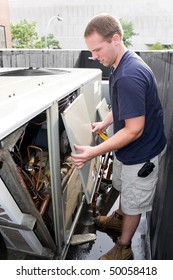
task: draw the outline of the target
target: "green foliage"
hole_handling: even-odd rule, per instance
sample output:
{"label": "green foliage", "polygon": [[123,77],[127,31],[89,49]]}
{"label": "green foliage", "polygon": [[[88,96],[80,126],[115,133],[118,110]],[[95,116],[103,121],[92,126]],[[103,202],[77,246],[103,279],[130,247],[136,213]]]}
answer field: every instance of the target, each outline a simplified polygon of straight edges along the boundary
{"label": "green foliage", "polygon": [[123,39],[124,43],[127,48],[131,46],[133,46],[131,41],[131,37],[139,35],[139,34],[134,32],[134,30],[132,22],[128,22],[121,19],[120,18],[120,22],[121,22],[124,33]]}
{"label": "green foliage", "polygon": [[164,46],[159,42],[157,42],[154,44],[150,47],[149,46],[149,50],[163,50],[164,48]]}
{"label": "green foliage", "polygon": [[[12,41],[12,47],[15,48],[26,48],[30,49],[35,48],[44,48],[45,46],[45,36],[40,38],[39,38],[37,33],[36,30],[36,22],[32,22],[30,23],[25,19],[23,20],[22,20],[17,24],[10,24],[11,29]],[[55,40],[54,36],[53,34],[49,34],[47,37],[47,45],[56,48],[60,48],[59,43],[59,41]]]}
{"label": "green foliage", "polygon": [[48,48],[49,46],[53,48],[60,48],[59,43],[59,41],[55,40],[54,35],[53,34],[49,34],[47,37],[47,44]]}
{"label": "green foliage", "polygon": [[[53,34],[49,34],[47,37],[47,47],[53,48],[56,49],[60,49],[59,41],[55,40],[55,39]],[[44,36],[39,39],[37,41],[35,45],[35,48],[45,48],[45,36]]]}
{"label": "green foliage", "polygon": [[36,24],[35,22],[29,23],[24,19],[25,20],[21,20],[20,23],[16,24],[16,25],[11,23],[10,25],[11,27],[12,40],[12,44],[13,48],[34,48],[34,43],[38,38],[36,30],[35,32]]}
{"label": "green foliage", "polygon": [[149,50],[164,50],[173,49],[173,44],[171,45],[167,45],[165,46],[160,43],[161,42],[157,42],[154,44],[150,47],[149,46]]}

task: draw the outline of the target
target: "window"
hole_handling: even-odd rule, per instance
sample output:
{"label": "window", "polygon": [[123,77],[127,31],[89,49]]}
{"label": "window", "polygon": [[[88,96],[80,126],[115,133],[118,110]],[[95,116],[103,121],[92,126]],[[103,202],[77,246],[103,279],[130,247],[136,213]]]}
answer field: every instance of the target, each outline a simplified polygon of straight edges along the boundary
{"label": "window", "polygon": [[0,25],[0,48],[6,48],[7,47],[6,44],[5,27],[5,26]]}

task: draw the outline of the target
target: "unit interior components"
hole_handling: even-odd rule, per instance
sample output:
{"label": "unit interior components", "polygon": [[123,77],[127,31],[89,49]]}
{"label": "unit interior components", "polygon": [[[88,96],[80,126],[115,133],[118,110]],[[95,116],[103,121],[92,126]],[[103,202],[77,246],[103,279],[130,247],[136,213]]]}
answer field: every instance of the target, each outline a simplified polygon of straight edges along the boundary
{"label": "unit interior components", "polygon": [[[3,145],[5,147],[1,149],[1,176],[7,187],[9,194],[12,190],[12,196],[15,189],[12,185],[14,179],[16,183],[21,183],[17,187],[15,202],[16,207],[13,213],[17,220],[16,208],[21,211],[21,215],[25,215],[30,213],[30,209],[34,209],[33,218],[37,214],[42,223],[49,238],[55,241],[55,237],[53,217],[52,196],[49,157],[47,121],[47,112],[44,111],[32,119],[23,127],[19,129],[3,140]],[[61,116],[59,114],[59,133],[60,153],[59,157],[60,165],[60,177],[62,193],[62,201],[64,228],[64,242],[66,242],[69,238],[71,228],[75,219],[75,216],[82,201],[82,193],[81,182],[77,170],[75,169],[70,156],[71,150],[68,139]],[[27,229],[26,233],[22,235],[28,245],[24,245],[22,239],[16,236],[24,229],[20,221],[13,221],[10,217],[10,230],[8,221],[5,229],[4,223],[0,228],[8,248],[13,249],[23,250],[30,253],[42,254],[44,250],[41,245],[34,247],[36,249],[33,252],[33,247],[35,243],[40,245],[40,238],[45,246],[49,246],[44,240],[41,232],[37,232],[38,225],[36,220],[35,225],[32,229]],[[65,109],[76,97],[78,93],[74,92],[59,102],[59,111]],[[21,246],[15,245],[15,241],[11,239],[12,229],[14,229],[13,237],[19,239]],[[5,204],[10,210],[12,197],[11,200],[6,199]],[[5,162],[9,163],[9,159],[14,164],[5,168]],[[19,197],[19,190],[25,196]],[[32,241],[34,244],[30,244],[30,234]],[[34,236],[37,239],[34,242]],[[5,211],[3,207],[2,213]],[[39,240],[36,236],[39,235]],[[19,189],[21,186],[22,190]],[[43,235],[45,234],[43,230]]]}
{"label": "unit interior components", "polygon": [[17,171],[18,175],[23,183],[23,187],[27,190],[29,195],[30,195],[35,206],[43,218],[49,229],[53,228],[51,216],[49,213],[49,207],[51,199],[51,185],[50,178],[49,155],[48,150],[47,127],[46,112],[43,112],[30,121],[28,123],[23,134],[18,140],[12,149],[11,154],[16,164]]}
{"label": "unit interior components", "polygon": [[[36,205],[41,208],[47,199],[47,187],[43,184],[42,189],[39,184],[40,190],[36,191],[36,185],[34,181],[39,179],[38,174],[32,176],[31,177],[26,168],[27,164],[27,151],[24,153],[24,146],[27,142],[25,136],[25,132],[30,124],[26,124],[22,127],[3,139],[3,145],[1,145],[0,156],[1,167],[0,170],[2,198],[1,205],[0,230],[7,248],[47,257],[49,258],[53,256],[56,249],[55,243],[53,239],[53,235],[47,227],[48,223],[52,231],[53,226],[52,225],[51,217],[46,214],[47,210],[44,217],[40,214]],[[34,167],[37,172],[38,167]],[[41,173],[40,178],[43,176]]]}

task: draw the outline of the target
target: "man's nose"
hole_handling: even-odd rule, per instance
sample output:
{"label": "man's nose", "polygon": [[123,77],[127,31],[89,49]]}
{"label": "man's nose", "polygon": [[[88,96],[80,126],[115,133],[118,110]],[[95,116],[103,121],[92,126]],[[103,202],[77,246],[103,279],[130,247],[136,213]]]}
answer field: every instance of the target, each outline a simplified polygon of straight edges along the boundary
{"label": "man's nose", "polygon": [[94,60],[98,59],[98,54],[96,53],[92,53],[92,59]]}

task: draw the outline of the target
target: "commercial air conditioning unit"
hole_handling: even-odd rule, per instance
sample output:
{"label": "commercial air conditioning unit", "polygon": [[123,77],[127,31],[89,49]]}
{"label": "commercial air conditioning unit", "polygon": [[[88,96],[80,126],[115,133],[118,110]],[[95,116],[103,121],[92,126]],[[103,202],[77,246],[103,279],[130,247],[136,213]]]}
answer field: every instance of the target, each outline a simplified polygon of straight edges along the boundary
{"label": "commercial air conditioning unit", "polygon": [[84,202],[91,203],[100,173],[101,163],[99,157],[88,162],[79,172],[74,166],[70,156],[74,143],[82,145],[94,145],[96,140],[91,130],[91,123],[97,120],[97,107],[101,100],[101,71],[97,69],[60,69],[20,68],[10,69],[0,68],[0,75],[0,191],[0,233],[7,248],[51,259],[64,259]]}

